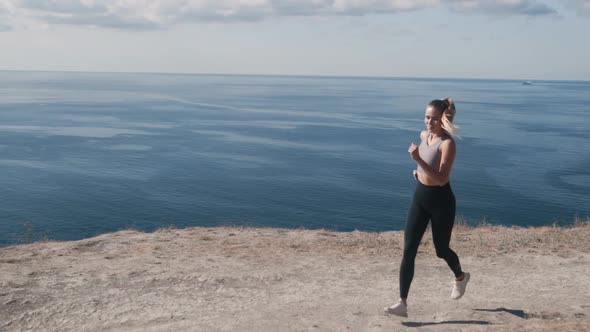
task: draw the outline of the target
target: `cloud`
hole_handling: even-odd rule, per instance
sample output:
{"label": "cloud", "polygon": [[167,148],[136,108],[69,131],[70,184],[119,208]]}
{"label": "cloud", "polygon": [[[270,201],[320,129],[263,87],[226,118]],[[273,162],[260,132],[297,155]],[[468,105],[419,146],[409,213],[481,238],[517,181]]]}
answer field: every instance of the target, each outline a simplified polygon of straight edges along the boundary
{"label": "cloud", "polygon": [[159,29],[163,27],[159,22],[152,21],[141,17],[122,17],[117,15],[99,14],[76,15],[58,16],[60,15],[45,14],[38,17],[43,21],[53,24],[84,25],[118,29],[135,30],[146,30]]}
{"label": "cloud", "polygon": [[556,10],[539,1],[525,0],[448,0],[449,4],[453,10],[460,12],[476,12],[488,14],[537,16],[546,15],[552,15],[557,14]]}
{"label": "cloud", "polygon": [[11,7],[10,9],[9,5],[11,4],[4,0],[0,0],[0,32],[2,32],[12,30],[12,25],[9,24],[10,19],[9,19]]}
{"label": "cloud", "polygon": [[0,9],[3,2],[9,7],[13,7],[15,12],[25,17],[33,17],[39,20],[55,24],[93,25],[102,27],[147,29],[160,28],[184,22],[239,21],[257,21],[276,16],[313,16],[346,15],[357,16],[372,13],[392,13],[420,9],[438,4],[440,0],[102,0],[48,0],[44,1],[32,0],[0,0]]}
{"label": "cloud", "polygon": [[590,17],[590,0],[577,0],[576,2],[578,13],[581,15]]}
{"label": "cloud", "polygon": [[[369,14],[390,14],[448,5],[452,10],[463,13],[473,13],[538,16],[557,13],[556,11],[538,0],[44,0],[0,0],[0,11],[10,12],[11,16],[26,19],[32,19],[51,24],[88,25],[121,29],[157,29],[188,22],[192,23],[218,21],[224,22],[241,21],[258,21],[273,17],[298,16],[361,16]],[[587,1],[580,1],[580,8],[587,7]]]}

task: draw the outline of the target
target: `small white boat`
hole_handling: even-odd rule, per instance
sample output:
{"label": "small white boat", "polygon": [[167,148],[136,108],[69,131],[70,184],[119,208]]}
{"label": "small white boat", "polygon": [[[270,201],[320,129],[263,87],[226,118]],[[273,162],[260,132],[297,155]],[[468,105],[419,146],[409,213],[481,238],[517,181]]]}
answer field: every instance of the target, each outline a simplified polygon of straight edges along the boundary
{"label": "small white boat", "polygon": [[524,81],[523,80],[522,85],[532,85],[533,84],[532,81]]}

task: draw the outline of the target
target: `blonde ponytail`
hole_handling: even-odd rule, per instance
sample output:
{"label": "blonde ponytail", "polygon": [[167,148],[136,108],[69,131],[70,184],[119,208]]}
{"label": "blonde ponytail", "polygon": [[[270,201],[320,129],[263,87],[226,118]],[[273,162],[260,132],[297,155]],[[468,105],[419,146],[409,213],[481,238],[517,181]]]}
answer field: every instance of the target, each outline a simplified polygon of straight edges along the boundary
{"label": "blonde ponytail", "polygon": [[443,104],[442,115],[442,127],[448,135],[460,138],[459,132],[458,130],[459,126],[458,126],[453,123],[456,112],[454,101],[452,98],[447,98],[442,100]]}

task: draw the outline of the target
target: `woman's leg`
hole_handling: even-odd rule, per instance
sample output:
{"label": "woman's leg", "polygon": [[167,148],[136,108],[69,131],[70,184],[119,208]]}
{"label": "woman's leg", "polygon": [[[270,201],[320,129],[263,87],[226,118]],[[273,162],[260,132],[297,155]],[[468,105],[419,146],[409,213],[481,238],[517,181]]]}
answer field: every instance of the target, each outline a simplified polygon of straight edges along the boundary
{"label": "woman's leg", "polygon": [[440,197],[436,208],[432,212],[431,220],[433,240],[435,247],[437,256],[445,260],[450,268],[453,272],[456,278],[461,277],[463,273],[461,267],[459,259],[456,253],[449,247],[452,231],[454,225],[455,211],[455,199],[452,191],[444,192],[444,197]]}
{"label": "woman's leg", "polygon": [[400,269],[400,277],[399,281],[400,285],[400,298],[404,300],[408,297],[409,290],[414,274],[414,267],[415,259],[421,239],[427,227],[430,216],[419,204],[419,192],[417,191],[410,207],[408,214],[404,236],[404,247],[403,256]]}

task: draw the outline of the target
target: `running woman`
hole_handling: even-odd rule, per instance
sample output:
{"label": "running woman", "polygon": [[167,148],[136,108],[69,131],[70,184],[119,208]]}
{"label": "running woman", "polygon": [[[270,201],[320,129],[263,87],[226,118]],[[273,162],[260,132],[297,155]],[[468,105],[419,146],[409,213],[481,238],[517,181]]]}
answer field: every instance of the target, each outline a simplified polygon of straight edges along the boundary
{"label": "running woman", "polygon": [[417,181],[416,189],[408,213],[404,237],[404,248],[399,280],[400,298],[399,302],[389,307],[385,308],[385,312],[402,317],[407,317],[407,299],[410,287],[414,274],[414,264],[419,244],[430,220],[437,257],[444,259],[454,274],[455,278],[451,295],[451,299],[458,299],[463,296],[470,277],[469,273],[462,271],[458,256],[449,246],[454,223],[456,203],[449,181],[452,168],[456,155],[456,147],[453,137],[458,135],[457,128],[453,123],[456,112],[454,103],[451,97],[443,100],[433,100],[427,105],[424,120],[427,130],[420,133],[421,143],[418,147],[413,142],[408,150],[411,157],[417,164],[417,169],[412,172]]}

